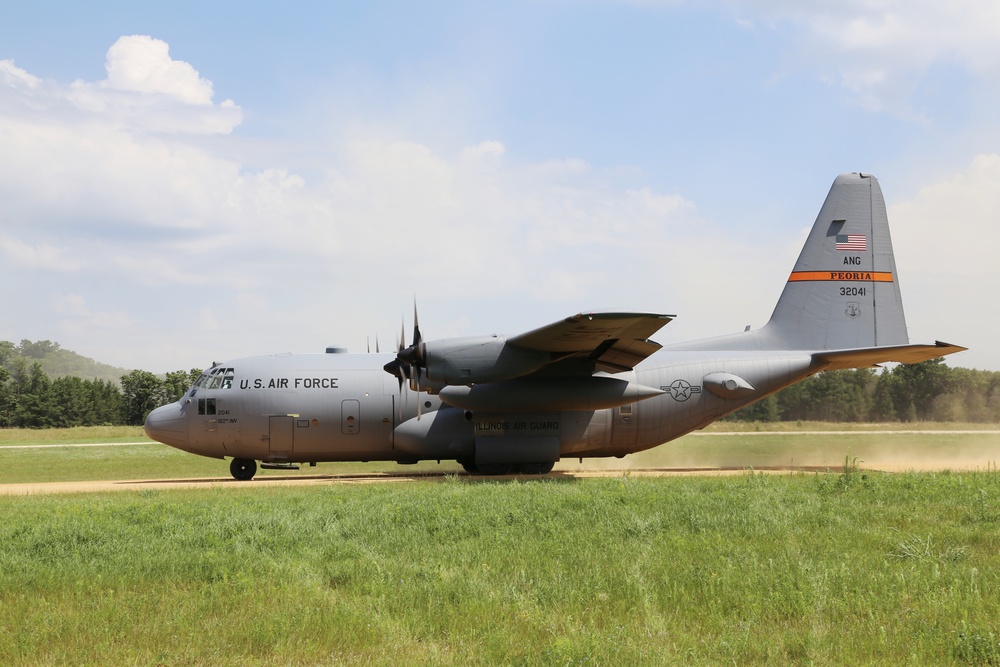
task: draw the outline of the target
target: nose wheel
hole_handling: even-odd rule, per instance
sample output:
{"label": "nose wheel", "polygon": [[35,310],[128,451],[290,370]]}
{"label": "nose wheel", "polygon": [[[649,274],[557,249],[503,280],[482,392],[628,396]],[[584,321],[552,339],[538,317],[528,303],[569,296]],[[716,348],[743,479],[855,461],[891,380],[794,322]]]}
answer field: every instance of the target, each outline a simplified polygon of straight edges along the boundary
{"label": "nose wheel", "polygon": [[231,462],[230,467],[230,471],[232,475],[236,480],[245,481],[251,480],[257,472],[257,466],[256,461],[249,459],[234,458]]}

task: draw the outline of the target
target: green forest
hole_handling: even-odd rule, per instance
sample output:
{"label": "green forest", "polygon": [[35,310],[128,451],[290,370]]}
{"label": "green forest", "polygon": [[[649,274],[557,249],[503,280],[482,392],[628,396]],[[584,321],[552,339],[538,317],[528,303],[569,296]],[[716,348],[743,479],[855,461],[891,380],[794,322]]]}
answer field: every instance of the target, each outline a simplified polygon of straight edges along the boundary
{"label": "green forest", "polygon": [[[22,340],[19,346],[7,341],[0,341],[0,427],[41,428],[105,425],[142,425],[150,409],[179,399],[200,374],[201,369],[172,372],[161,378],[148,371],[120,369],[116,380],[103,377],[111,367],[61,349],[57,342]],[[83,378],[67,368],[90,374]]]}
{"label": "green forest", "polygon": [[[731,415],[726,419],[741,421],[912,422],[924,421],[1000,423],[1000,372],[953,368],[939,359],[881,370],[868,369],[823,372]],[[143,370],[122,371],[117,380],[99,376],[111,367],[61,349],[57,342],[21,340],[20,345],[0,340],[0,427],[42,428],[105,425],[141,425],[150,409],[179,399],[199,375],[202,369],[178,370],[161,377]],[[77,368],[79,374],[65,373],[65,367]]]}
{"label": "green forest", "polygon": [[730,415],[729,420],[766,422],[788,421],[865,422],[961,422],[1000,423],[1000,372],[984,371],[949,367],[940,358],[920,363],[907,365],[900,364],[890,369],[827,370]]}

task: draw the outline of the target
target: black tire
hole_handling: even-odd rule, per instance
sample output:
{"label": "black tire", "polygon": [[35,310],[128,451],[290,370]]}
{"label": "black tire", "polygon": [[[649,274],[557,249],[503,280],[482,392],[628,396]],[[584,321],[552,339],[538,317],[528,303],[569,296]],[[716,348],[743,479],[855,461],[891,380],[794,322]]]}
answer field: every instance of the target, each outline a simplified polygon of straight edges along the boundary
{"label": "black tire", "polygon": [[534,475],[544,475],[550,473],[554,466],[554,462],[534,462],[530,463],[522,463],[517,466],[518,471],[525,474]]}
{"label": "black tire", "polygon": [[251,480],[257,472],[257,465],[255,460],[248,459],[234,458],[231,462],[230,467],[230,471],[232,475],[236,480],[245,481]]}
{"label": "black tire", "polygon": [[512,473],[514,468],[513,464],[501,463],[495,463],[491,464],[478,464],[477,467],[480,474],[490,476],[507,475]]}
{"label": "black tire", "polygon": [[457,461],[463,468],[468,474],[473,475],[480,473],[478,466],[473,461],[465,459],[466,460],[459,460]]}

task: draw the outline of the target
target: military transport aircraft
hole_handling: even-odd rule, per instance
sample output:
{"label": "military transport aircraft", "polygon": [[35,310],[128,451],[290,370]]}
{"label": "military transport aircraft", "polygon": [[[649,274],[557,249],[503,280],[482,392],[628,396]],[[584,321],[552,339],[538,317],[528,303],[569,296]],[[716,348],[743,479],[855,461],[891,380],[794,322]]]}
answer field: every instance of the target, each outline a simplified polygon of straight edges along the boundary
{"label": "military transport aircraft", "polygon": [[397,354],[281,354],[238,359],[212,365],[180,400],[150,412],[144,430],[151,439],[195,454],[222,459],[232,457],[230,471],[236,479],[249,480],[257,473],[257,460],[266,468],[292,468],[297,462],[390,460],[405,464],[425,460],[457,460],[470,474],[548,473],[559,458],[620,457],[673,440],[823,370],[870,367],[883,362],[915,363],[967,349],[944,343],[909,345],[883,195],[875,176],[855,173],[837,176],[767,325],[757,330],[665,347],[648,339],[674,316],[654,313],[602,312],[579,314],[507,339],[497,335],[423,341],[415,311],[412,344],[401,341]]}

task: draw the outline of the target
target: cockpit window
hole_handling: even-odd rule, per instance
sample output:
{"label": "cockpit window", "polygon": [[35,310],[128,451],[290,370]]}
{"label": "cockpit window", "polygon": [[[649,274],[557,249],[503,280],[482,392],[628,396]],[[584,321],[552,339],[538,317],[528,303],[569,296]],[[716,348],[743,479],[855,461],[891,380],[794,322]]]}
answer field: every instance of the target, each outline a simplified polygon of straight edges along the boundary
{"label": "cockpit window", "polygon": [[194,385],[195,388],[218,389],[229,389],[233,387],[234,373],[234,369],[219,366],[208,370],[202,373]]}

